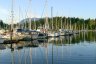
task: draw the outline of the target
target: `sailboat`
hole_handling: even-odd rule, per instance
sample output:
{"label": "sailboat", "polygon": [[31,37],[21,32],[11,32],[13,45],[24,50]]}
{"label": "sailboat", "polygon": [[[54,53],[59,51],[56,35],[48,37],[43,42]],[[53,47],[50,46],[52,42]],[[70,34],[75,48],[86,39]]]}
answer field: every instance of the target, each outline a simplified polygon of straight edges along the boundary
{"label": "sailboat", "polygon": [[47,34],[41,31],[36,30],[36,20],[35,22],[36,18],[37,17],[34,17],[34,21],[35,27],[34,31],[31,31],[32,37],[32,39],[40,39],[47,38]]}
{"label": "sailboat", "polygon": [[[53,30],[53,7],[52,6],[51,11],[52,23],[52,27],[51,31],[48,31],[48,37],[58,37],[59,35],[59,33],[54,31]],[[56,22],[57,22],[57,21],[56,20]]]}
{"label": "sailboat", "polygon": [[[2,36],[2,38],[4,38],[6,40],[18,40],[23,38],[19,35],[21,34],[19,34],[15,31],[13,27],[13,23],[14,19],[13,20],[14,15],[13,6],[13,0],[12,0],[12,4],[11,15],[12,19],[11,17],[11,27],[9,32]],[[18,37],[19,37],[19,38],[18,39]]]}
{"label": "sailboat", "polygon": [[49,32],[48,35],[48,37],[58,37],[59,35],[59,33],[57,32]]}
{"label": "sailboat", "polygon": [[76,28],[76,24],[75,22],[75,27],[74,34],[79,34],[79,32]]}
{"label": "sailboat", "polygon": [[[40,39],[48,37],[47,36],[47,34],[40,31],[37,31],[36,29],[36,25],[35,20],[36,20],[34,15],[34,19],[35,29],[32,30],[31,26],[32,28],[31,20],[31,16],[32,15],[30,15],[29,16],[29,23],[30,21],[29,26],[29,30],[26,32],[30,33],[26,35],[27,36],[23,38],[26,40],[27,38],[28,40],[35,39]],[[29,6],[30,10],[30,13],[31,14],[31,2],[33,0],[29,0],[30,4],[29,2],[30,8]]]}
{"label": "sailboat", "polygon": [[73,31],[71,25],[71,18],[70,20],[70,24],[68,32],[69,32],[69,35],[73,35],[74,32]]}
{"label": "sailboat", "polygon": [[59,34],[60,36],[64,36],[65,34],[65,32],[62,27],[62,21],[63,17],[61,17],[61,29],[59,29]]}

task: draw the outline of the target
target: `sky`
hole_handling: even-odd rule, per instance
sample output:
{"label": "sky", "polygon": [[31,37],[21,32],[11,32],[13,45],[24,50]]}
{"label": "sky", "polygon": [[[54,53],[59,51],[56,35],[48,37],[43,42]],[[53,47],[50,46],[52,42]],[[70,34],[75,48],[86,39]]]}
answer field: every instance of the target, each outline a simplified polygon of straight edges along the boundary
{"label": "sky", "polygon": [[[51,16],[51,7],[53,7],[53,16],[60,16],[73,17],[77,17],[86,19],[88,18],[92,18],[92,19],[96,18],[96,6],[95,8],[96,4],[96,0],[48,0],[47,4],[48,4],[46,8],[47,8],[45,12],[47,12],[47,14],[50,18]],[[45,13],[43,13],[43,16],[42,13],[45,6],[45,1],[47,0],[33,0],[30,2],[29,2],[30,0],[14,0],[14,7],[13,5],[14,9],[13,7],[14,11],[14,23],[18,22],[23,19],[30,16],[31,17],[35,17],[40,18],[43,17],[41,16],[45,17]],[[12,0],[0,0],[0,19],[1,19],[6,23],[11,23],[11,14]]]}

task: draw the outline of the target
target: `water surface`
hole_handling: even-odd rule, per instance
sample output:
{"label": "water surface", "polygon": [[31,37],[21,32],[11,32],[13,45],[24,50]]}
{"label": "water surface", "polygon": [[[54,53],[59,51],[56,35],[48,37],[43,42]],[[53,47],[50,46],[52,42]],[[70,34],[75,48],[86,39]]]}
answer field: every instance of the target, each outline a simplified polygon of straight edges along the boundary
{"label": "water surface", "polygon": [[17,43],[11,44],[0,44],[0,64],[96,64],[96,33],[94,32],[83,32],[81,33],[76,35],[68,36],[64,36],[56,38],[52,38],[39,40],[27,41],[21,41]]}

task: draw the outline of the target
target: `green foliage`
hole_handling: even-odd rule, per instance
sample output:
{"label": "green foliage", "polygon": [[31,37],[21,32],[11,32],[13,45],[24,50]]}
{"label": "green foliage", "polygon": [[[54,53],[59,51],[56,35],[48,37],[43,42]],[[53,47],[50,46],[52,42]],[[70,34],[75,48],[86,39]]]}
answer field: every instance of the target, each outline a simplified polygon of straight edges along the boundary
{"label": "green foliage", "polygon": [[[96,28],[96,19],[90,19],[90,18],[85,20],[81,18],[69,17],[62,17],[64,18],[60,17],[53,17],[53,30],[56,30],[61,29],[61,22],[62,24],[62,28],[65,29],[70,29],[70,25],[71,27],[71,29],[74,30],[95,30]],[[32,22],[32,27],[31,25],[32,29],[36,29],[41,26],[42,27],[46,26],[45,25],[45,21],[46,23],[45,18],[41,18],[41,19],[34,21],[36,22],[32,21],[31,24]],[[2,19],[1,21],[0,19],[0,29],[10,29],[10,25],[3,23]],[[27,27],[25,28],[28,29],[30,25],[28,21],[27,20],[24,24],[20,24],[20,25],[20,27],[21,29],[23,25],[23,28]],[[52,18],[48,18],[49,26],[50,29],[52,29]],[[19,26],[18,24],[19,24],[19,23],[16,24],[14,24],[14,28],[17,28],[15,27]],[[61,21],[62,19],[62,23]]]}
{"label": "green foliage", "polygon": [[1,19],[0,21],[0,29],[10,29],[10,26],[2,21]]}
{"label": "green foliage", "polygon": [[[70,25],[71,25],[71,29],[74,30],[89,30],[87,29],[92,30],[96,29],[95,24],[96,26],[96,19],[90,19],[90,18],[85,20],[81,18],[69,17],[68,18],[64,17],[63,18],[61,17],[53,17],[53,29],[56,30],[60,29],[61,27],[61,22],[62,24],[62,28],[66,29],[70,29]],[[34,29],[34,27],[35,25],[34,25],[36,23],[36,24],[36,28],[41,27],[39,26],[44,27],[46,20],[45,22],[45,18],[44,18],[39,19],[41,20],[35,21],[35,23],[34,22],[33,20],[32,23],[32,29]],[[52,18],[48,18],[49,26],[50,30],[52,27]],[[27,26],[28,28],[28,23]],[[62,19],[62,23],[61,21]]]}

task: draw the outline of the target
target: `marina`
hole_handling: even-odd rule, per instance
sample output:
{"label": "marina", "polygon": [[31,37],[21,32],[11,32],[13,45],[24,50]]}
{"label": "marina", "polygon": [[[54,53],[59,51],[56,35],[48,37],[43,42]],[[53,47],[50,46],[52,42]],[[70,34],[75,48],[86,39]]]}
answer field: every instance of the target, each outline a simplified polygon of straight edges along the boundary
{"label": "marina", "polygon": [[[63,15],[60,19],[61,27],[58,29],[57,25],[55,25],[56,30],[54,30],[53,21],[54,21],[53,16],[53,7],[51,7],[51,19],[52,25],[51,23],[52,28],[50,28],[49,23],[48,14],[47,16],[48,11],[47,13],[48,1],[46,0],[45,3],[45,7],[44,12],[45,10],[45,15],[44,26],[40,26],[42,27],[40,29],[36,29],[36,27],[39,28],[36,26],[36,22],[37,22],[35,18],[34,19],[34,23],[35,25],[33,30],[32,27],[32,21],[31,17],[32,19],[31,15],[32,10],[31,9],[31,5],[32,3],[31,2],[33,1],[29,0],[29,3],[30,1],[29,6],[28,13],[31,13],[27,15],[29,16],[28,17],[27,21],[29,22],[28,25],[28,27],[26,27],[26,24],[22,26],[19,24],[18,23],[15,29],[14,26],[14,22],[13,24],[14,20],[14,12],[15,14],[14,9],[14,2],[15,1],[11,0],[12,1],[11,16],[11,20],[10,29],[6,31],[7,30],[2,29],[0,32],[1,35],[0,38],[3,40],[0,42],[5,41],[3,42],[8,41],[6,42],[10,41],[8,42],[13,41],[13,42],[16,41],[23,40],[27,40],[42,39],[51,37],[55,38],[53,37],[66,36],[74,35],[75,33],[79,33],[78,29],[77,31],[71,29],[71,21],[70,19],[70,24],[69,29],[65,30],[63,27]],[[58,18],[57,16],[56,20],[56,24],[57,24]],[[19,11],[19,16],[20,14],[20,9]],[[20,22],[20,17],[19,20]],[[27,23],[26,21],[25,23]]]}
{"label": "marina", "polygon": [[[1,0],[0,3],[0,64],[96,64],[96,18],[93,12],[95,12],[96,11],[93,5],[95,1],[89,1],[91,0],[85,1],[82,0],[78,1],[74,1],[64,0],[66,1],[60,0],[38,0],[40,1],[32,0],[12,0],[8,1],[8,0],[5,1]],[[86,7],[85,5],[86,2]],[[89,5],[90,3],[90,7]]]}
{"label": "marina", "polygon": [[[70,63],[74,64],[78,63],[79,64],[85,64],[86,62],[90,63],[95,64],[95,52],[96,46],[93,44],[96,44],[96,37],[92,35],[96,32],[85,32],[87,33],[82,32],[77,35],[71,36],[69,36],[60,37],[45,39],[40,39],[29,41],[19,41],[18,43],[6,44],[0,44],[0,61],[1,59],[0,63],[5,64],[12,64],[10,63],[16,64],[20,63],[20,64],[24,63],[22,64],[40,64],[38,63],[45,64],[70,64]],[[90,49],[91,46],[91,51]],[[5,61],[6,59],[6,63]],[[90,38],[91,37],[93,38]],[[89,53],[86,53],[87,52]]]}

